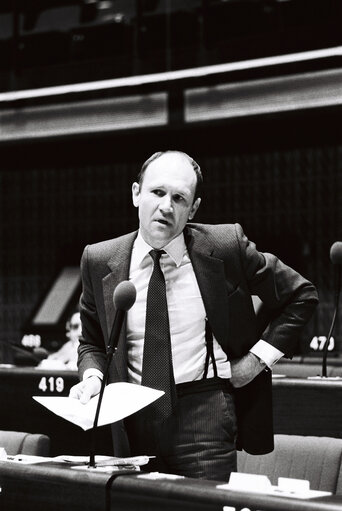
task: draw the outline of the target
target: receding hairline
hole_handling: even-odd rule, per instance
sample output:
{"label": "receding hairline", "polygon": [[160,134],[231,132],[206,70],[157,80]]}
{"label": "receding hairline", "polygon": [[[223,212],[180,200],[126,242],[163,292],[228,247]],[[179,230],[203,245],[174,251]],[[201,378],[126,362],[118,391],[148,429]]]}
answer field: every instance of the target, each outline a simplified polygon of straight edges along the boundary
{"label": "receding hairline", "polygon": [[176,150],[167,150],[153,153],[143,164],[137,178],[140,187],[142,185],[145,173],[147,168],[155,161],[164,156],[169,154],[173,154],[177,155],[181,158],[190,163],[191,166],[195,173],[196,177],[196,184],[194,196],[194,202],[201,195],[201,191],[203,182],[203,179],[200,166],[195,160],[186,153],[182,151]]}

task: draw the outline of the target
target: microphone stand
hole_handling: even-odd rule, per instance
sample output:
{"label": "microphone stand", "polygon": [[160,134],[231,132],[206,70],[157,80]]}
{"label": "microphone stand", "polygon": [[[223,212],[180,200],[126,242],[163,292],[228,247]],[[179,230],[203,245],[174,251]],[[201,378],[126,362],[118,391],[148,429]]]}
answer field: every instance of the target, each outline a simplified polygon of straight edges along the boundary
{"label": "microphone stand", "polygon": [[327,338],[326,343],[324,347],[322,363],[322,377],[327,377],[327,362],[328,348],[330,343],[330,339],[332,335],[335,326],[337,315],[340,295],[341,279],[341,265],[338,263],[336,271],[336,277],[335,300],[335,308],[331,325]]}
{"label": "microphone stand", "polygon": [[90,454],[88,468],[96,468],[95,457],[95,432],[98,424],[98,420],[99,416],[104,392],[107,382],[109,374],[109,370],[113,355],[116,352],[120,333],[124,319],[126,310],[117,309],[114,321],[107,348],[107,356],[106,365],[102,381],[97,405],[92,429],[91,431]]}

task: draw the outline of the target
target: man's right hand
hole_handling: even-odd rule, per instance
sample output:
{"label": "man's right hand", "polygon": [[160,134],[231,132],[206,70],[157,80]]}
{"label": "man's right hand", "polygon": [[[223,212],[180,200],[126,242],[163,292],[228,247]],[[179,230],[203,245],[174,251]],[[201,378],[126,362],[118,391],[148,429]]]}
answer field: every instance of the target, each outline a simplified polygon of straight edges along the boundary
{"label": "man's right hand", "polygon": [[101,379],[97,376],[90,376],[90,377],[77,384],[70,389],[69,396],[76,399],[79,399],[82,404],[86,404],[93,396],[99,394],[101,386]]}

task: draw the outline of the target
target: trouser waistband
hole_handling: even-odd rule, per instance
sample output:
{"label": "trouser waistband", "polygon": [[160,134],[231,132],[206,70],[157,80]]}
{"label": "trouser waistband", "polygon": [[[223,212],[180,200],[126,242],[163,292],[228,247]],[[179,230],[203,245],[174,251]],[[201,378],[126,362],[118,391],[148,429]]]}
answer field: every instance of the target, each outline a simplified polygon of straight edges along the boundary
{"label": "trouser waistband", "polygon": [[229,379],[226,379],[218,377],[211,377],[213,378],[204,379],[176,384],[176,391],[179,398],[185,395],[201,392],[216,390],[222,390],[228,393],[233,393],[234,388]]}

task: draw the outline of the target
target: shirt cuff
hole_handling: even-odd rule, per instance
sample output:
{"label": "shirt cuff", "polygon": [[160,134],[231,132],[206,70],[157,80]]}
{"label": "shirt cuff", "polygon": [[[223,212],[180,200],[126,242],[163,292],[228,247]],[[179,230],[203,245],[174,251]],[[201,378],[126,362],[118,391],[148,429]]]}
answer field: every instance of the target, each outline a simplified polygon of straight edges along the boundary
{"label": "shirt cuff", "polygon": [[263,340],[259,340],[249,351],[255,355],[260,359],[271,369],[275,363],[285,354],[267,342]]}
{"label": "shirt cuff", "polygon": [[83,381],[87,379],[92,376],[96,376],[100,378],[101,381],[103,378],[103,373],[97,369],[95,368],[89,368],[87,369],[86,369],[83,375]]}
{"label": "shirt cuff", "polygon": [[217,366],[217,371],[218,377],[226,379],[230,379],[232,375],[231,374],[231,366],[229,361],[226,362]]}

